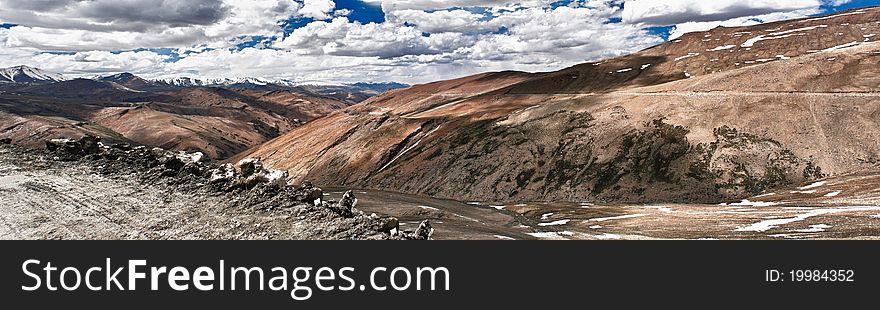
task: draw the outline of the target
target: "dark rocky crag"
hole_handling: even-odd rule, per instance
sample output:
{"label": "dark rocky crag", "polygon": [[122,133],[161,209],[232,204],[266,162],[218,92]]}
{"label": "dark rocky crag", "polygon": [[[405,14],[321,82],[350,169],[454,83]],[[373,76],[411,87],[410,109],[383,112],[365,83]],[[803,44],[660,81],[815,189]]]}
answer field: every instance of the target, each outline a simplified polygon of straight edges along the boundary
{"label": "dark rocky crag", "polygon": [[469,199],[509,201],[521,198],[544,200],[631,202],[663,201],[697,202],[716,202],[747,197],[778,187],[796,185],[824,177],[820,167],[806,158],[799,158],[777,141],[741,132],[726,126],[714,129],[715,142],[695,143],[688,140],[688,128],[667,123],[662,119],[657,119],[628,130],[612,141],[602,141],[607,128],[588,113],[563,112],[512,127],[496,126],[490,121],[473,123],[456,135],[439,138],[430,144],[415,145],[410,140],[403,148],[409,148],[407,160],[417,160],[422,166],[418,169],[397,169],[361,180],[353,185],[378,184],[380,188],[397,188],[406,191],[446,197],[459,193],[469,193]]}

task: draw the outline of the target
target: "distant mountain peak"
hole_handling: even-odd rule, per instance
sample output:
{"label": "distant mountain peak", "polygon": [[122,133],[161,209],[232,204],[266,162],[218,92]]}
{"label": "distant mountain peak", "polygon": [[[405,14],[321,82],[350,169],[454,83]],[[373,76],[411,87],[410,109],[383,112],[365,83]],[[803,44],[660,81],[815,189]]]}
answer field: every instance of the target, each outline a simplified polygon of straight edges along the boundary
{"label": "distant mountain peak", "polygon": [[139,81],[147,82],[146,80],[138,76],[128,72],[125,72],[98,78],[99,80],[104,81],[110,81],[120,83],[125,83],[133,81]]}
{"label": "distant mountain peak", "polygon": [[37,68],[24,65],[21,65],[12,67],[0,69],[0,83],[14,83],[31,84],[52,83],[69,80],[69,79],[58,73],[50,72]]}
{"label": "distant mountain peak", "polygon": [[120,73],[113,75],[107,76],[104,78],[134,78],[138,76],[128,72],[122,72],[124,73]]}
{"label": "distant mountain peak", "polygon": [[175,77],[171,78],[156,79],[151,81],[158,83],[181,87],[208,86],[216,86],[223,87],[241,85],[266,86],[273,85],[288,87],[310,86],[323,87],[352,87],[370,89],[374,89],[378,88],[385,89],[403,88],[411,85],[394,82],[363,82],[351,83],[329,84],[315,84],[293,81],[295,80],[277,79],[268,79],[252,77],[218,78]]}
{"label": "distant mountain peak", "polygon": [[181,77],[177,77],[175,78],[170,78],[154,80],[154,82],[161,83],[173,86],[184,87],[209,86],[228,86],[238,84],[250,84],[262,86],[273,83],[259,78],[246,77],[242,78],[203,78]]}

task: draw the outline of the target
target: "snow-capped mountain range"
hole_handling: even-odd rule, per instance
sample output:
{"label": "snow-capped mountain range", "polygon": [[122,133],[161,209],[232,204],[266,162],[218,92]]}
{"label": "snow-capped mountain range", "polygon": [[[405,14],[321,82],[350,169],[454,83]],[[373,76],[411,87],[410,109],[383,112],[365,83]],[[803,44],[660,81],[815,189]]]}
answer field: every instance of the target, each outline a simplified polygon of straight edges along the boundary
{"label": "snow-capped mountain range", "polygon": [[286,86],[295,86],[282,81],[269,81],[257,78],[245,77],[247,78],[205,78],[205,79],[185,77],[175,77],[177,78],[159,79],[153,80],[153,82],[165,84],[173,86],[183,87],[206,86],[225,86],[237,84],[244,84],[263,85],[274,84]]}
{"label": "snow-capped mountain range", "polygon": [[17,66],[13,67],[0,69],[0,83],[23,83],[28,84],[51,83],[65,81],[69,79],[61,74],[45,71],[37,68],[26,66]]}
{"label": "snow-capped mountain range", "polygon": [[[331,94],[338,92],[355,91],[366,92],[374,94],[380,93],[390,89],[408,87],[409,85],[391,82],[339,84],[316,84],[297,82],[289,80],[270,80],[252,77],[230,78],[203,78],[181,77],[146,80],[130,73],[121,73],[113,75],[92,77],[92,80],[114,83],[137,89],[152,89],[172,87],[221,87],[273,89],[304,88],[320,93]],[[45,84],[72,80],[63,75],[28,66],[17,66],[0,70],[0,83],[33,84]]]}

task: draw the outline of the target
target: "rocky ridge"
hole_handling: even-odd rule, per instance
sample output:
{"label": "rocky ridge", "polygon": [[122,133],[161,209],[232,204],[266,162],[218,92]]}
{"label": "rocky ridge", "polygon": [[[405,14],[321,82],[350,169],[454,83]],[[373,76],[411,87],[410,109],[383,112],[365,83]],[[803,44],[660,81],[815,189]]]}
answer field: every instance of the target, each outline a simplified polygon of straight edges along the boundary
{"label": "rocky ridge", "polygon": [[[247,158],[234,165],[227,163],[220,164],[208,161],[201,152],[190,153],[122,144],[105,145],[95,136],[86,136],[78,140],[63,138],[47,140],[45,151],[27,150],[12,146],[3,146],[7,148],[14,148],[16,152],[44,154],[57,163],[75,162],[87,165],[100,174],[139,179],[142,183],[156,185],[170,191],[196,192],[202,195],[223,197],[232,208],[249,209],[255,212],[268,212],[276,209],[295,210],[300,214],[309,217],[340,219],[347,224],[334,228],[337,232],[332,238],[346,236],[350,239],[389,239],[428,240],[434,230],[426,219],[415,231],[401,231],[396,218],[365,213],[355,208],[358,200],[350,190],[338,201],[328,201],[324,199],[323,191],[307,181],[297,186],[287,185],[287,172],[266,167],[259,158]],[[1,143],[7,144],[11,142],[5,139]]]}

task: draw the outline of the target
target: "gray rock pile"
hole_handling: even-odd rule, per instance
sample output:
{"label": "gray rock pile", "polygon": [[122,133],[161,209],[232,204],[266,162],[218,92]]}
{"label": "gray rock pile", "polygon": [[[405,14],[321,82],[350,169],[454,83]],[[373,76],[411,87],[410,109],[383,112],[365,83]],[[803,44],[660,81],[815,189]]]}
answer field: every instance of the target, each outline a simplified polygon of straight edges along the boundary
{"label": "gray rock pile", "polygon": [[[282,187],[287,186],[287,182],[288,172],[283,170],[270,169],[263,165],[260,158],[247,158],[240,161],[238,164],[241,176],[236,182],[236,185],[251,188],[259,184],[266,184],[272,186],[277,186]],[[228,172],[228,168],[224,168],[223,173]]]}
{"label": "gray rock pile", "polygon": [[87,136],[77,140],[63,138],[47,140],[46,145],[47,150],[55,154],[58,159],[68,161],[75,160],[87,155],[96,154],[99,150],[97,142],[99,142],[99,138]]}
{"label": "gray rock pile", "polygon": [[65,161],[86,160],[95,161],[94,167],[105,174],[124,174],[139,175],[146,182],[160,182],[185,190],[206,188],[217,195],[230,195],[230,200],[241,206],[259,209],[289,208],[304,205],[329,211],[342,219],[360,219],[370,222],[369,226],[376,231],[387,234],[393,239],[424,240],[430,239],[433,229],[428,221],[423,221],[416,231],[405,232],[400,230],[399,220],[393,217],[379,216],[375,214],[367,215],[356,208],[358,200],[352,191],[347,191],[339,201],[325,201],[322,189],[307,181],[297,186],[288,185],[288,171],[268,168],[260,158],[246,158],[234,165],[230,163],[213,163],[201,152],[168,151],[161,148],[149,148],[124,144],[104,145],[98,137],[87,136],[77,140],[63,138],[48,140],[45,147],[55,160]]}
{"label": "gray rock pile", "polygon": [[328,206],[337,213],[344,216],[350,215],[354,212],[354,208],[357,203],[357,198],[355,198],[353,192],[349,190],[349,191],[345,192],[343,196],[338,203],[333,204]]}

